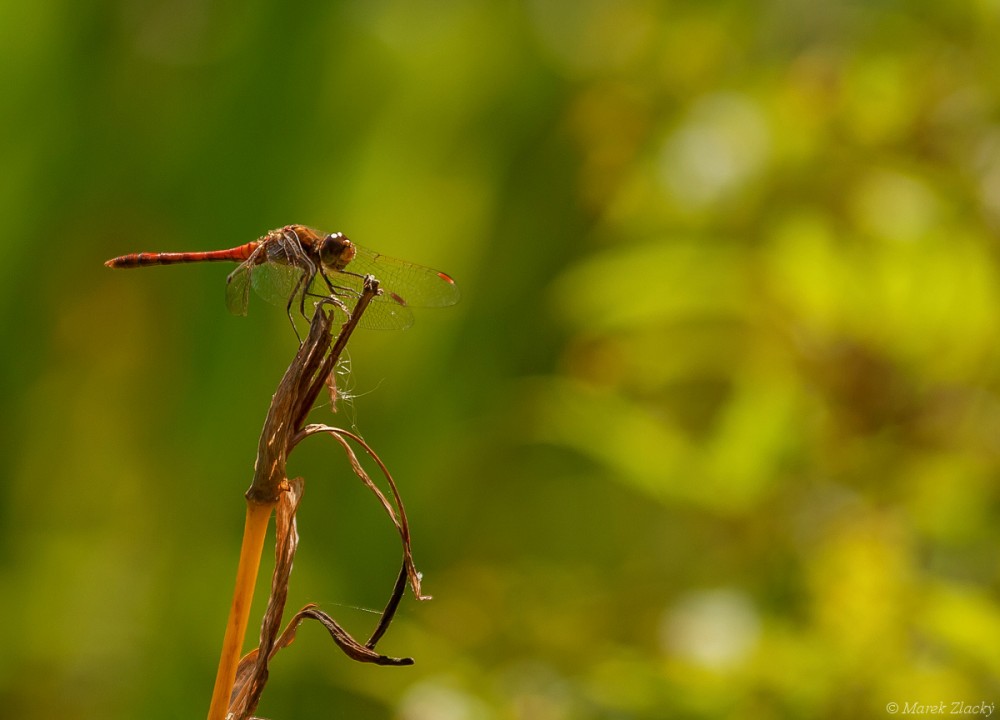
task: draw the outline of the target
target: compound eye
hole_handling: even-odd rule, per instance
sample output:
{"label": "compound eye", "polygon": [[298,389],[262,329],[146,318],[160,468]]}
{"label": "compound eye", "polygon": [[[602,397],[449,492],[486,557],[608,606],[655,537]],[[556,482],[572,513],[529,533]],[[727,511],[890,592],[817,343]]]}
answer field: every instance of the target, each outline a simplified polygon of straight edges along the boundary
{"label": "compound eye", "polygon": [[324,265],[338,269],[342,269],[353,259],[355,252],[351,241],[340,232],[326,235],[321,244],[320,251],[320,258]]}

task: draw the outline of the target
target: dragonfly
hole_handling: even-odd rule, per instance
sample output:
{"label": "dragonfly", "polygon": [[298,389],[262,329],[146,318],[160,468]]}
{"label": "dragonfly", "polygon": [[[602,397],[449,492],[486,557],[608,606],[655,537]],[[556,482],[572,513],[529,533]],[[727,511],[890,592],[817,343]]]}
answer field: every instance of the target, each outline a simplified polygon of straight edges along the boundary
{"label": "dragonfly", "polygon": [[365,276],[371,275],[379,281],[381,293],[373,299],[359,321],[359,326],[376,329],[405,329],[414,323],[410,307],[443,307],[455,304],[460,298],[458,287],[449,275],[431,268],[390,257],[358,245],[340,232],[326,234],[303,225],[292,224],[271,231],[254,241],[230,249],[198,252],[145,252],[123,255],[107,261],[105,265],[112,268],[129,268],[186,263],[224,261],[240,263],[227,277],[226,301],[229,311],[237,315],[247,315],[251,287],[267,302],[285,307],[294,328],[293,308],[297,304],[302,315],[306,316],[306,298],[329,299],[349,313],[362,291]]}

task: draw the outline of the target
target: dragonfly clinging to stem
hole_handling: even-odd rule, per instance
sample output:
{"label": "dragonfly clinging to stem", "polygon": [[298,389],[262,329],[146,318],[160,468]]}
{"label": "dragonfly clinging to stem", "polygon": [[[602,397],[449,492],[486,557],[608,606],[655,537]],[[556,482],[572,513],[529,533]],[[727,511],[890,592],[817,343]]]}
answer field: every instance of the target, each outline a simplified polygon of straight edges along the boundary
{"label": "dragonfly clinging to stem", "polygon": [[308,297],[320,299],[329,298],[349,313],[361,291],[365,275],[373,275],[379,282],[381,294],[372,301],[359,323],[363,327],[382,329],[404,329],[413,323],[411,307],[441,307],[456,304],[461,294],[450,275],[427,267],[389,257],[358,245],[341,233],[325,234],[303,225],[288,225],[269,232],[257,240],[230,249],[198,252],[148,252],[128,254],[108,260],[105,264],[113,268],[128,268],[185,263],[220,261],[239,262],[239,266],[227,277],[227,306],[233,314],[246,315],[251,287],[268,302],[285,306],[291,320],[293,307],[297,304],[301,313],[306,314],[305,302]]}

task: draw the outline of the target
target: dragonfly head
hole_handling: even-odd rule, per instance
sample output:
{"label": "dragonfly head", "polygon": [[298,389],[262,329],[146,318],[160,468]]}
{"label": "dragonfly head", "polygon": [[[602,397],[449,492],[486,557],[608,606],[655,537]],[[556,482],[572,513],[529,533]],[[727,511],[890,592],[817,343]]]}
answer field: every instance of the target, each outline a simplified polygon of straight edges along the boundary
{"label": "dragonfly head", "polygon": [[321,262],[326,266],[338,270],[342,270],[354,259],[356,252],[354,245],[346,236],[338,232],[327,235],[321,242],[319,250]]}

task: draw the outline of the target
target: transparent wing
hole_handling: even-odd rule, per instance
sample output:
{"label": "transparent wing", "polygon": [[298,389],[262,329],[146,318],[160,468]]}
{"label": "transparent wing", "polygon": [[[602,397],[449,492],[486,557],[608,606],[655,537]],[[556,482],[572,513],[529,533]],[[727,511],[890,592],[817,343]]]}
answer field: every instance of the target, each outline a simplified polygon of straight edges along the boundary
{"label": "transparent wing", "polygon": [[356,253],[355,257],[347,266],[343,274],[354,273],[360,276],[369,274],[377,278],[386,296],[393,299],[399,305],[423,307],[440,307],[453,305],[459,301],[460,293],[452,278],[446,274],[430,268],[400,260],[355,245]]}
{"label": "transparent wing", "polygon": [[228,310],[234,315],[245,316],[247,312],[249,297],[251,266],[248,262],[243,262],[227,277],[226,302]]}
{"label": "transparent wing", "polygon": [[387,302],[380,297],[373,300],[363,314],[359,323],[360,327],[369,329],[382,330],[404,330],[410,327],[414,321],[413,314],[407,307],[391,302]]}
{"label": "transparent wing", "polygon": [[285,308],[296,289],[303,272],[300,268],[272,263],[255,264],[250,260],[241,264],[227,278],[226,300],[229,311],[236,315],[246,315],[249,302],[249,291],[252,286],[254,291],[268,303]]}
{"label": "transparent wing", "polygon": [[[361,328],[381,330],[402,330],[411,326],[414,320],[413,315],[409,308],[399,302],[390,295],[385,293],[372,299],[358,323]],[[326,271],[330,284],[319,273],[314,279],[309,289],[310,297],[334,297],[346,305],[349,310],[353,310],[362,291],[364,279],[347,273]]]}
{"label": "transparent wing", "polygon": [[299,294],[302,290],[301,280],[304,271],[299,267],[269,262],[257,266],[253,269],[252,280],[253,289],[260,297],[270,304],[280,307],[286,307],[294,293],[296,297],[292,304],[297,303]]}

